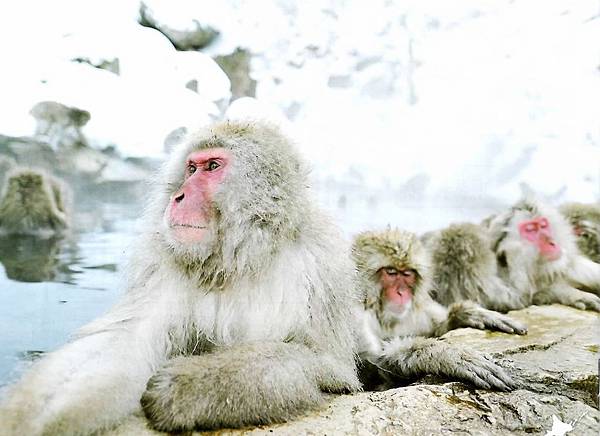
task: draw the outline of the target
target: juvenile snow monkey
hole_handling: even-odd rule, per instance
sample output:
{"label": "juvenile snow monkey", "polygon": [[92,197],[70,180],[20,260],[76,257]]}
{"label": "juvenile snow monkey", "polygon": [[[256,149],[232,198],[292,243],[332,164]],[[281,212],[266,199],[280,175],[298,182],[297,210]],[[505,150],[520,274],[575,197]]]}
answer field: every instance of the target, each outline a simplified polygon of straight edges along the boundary
{"label": "juvenile snow monkey", "polygon": [[323,402],[323,392],[350,392],[360,388],[355,366],[355,346],[350,308],[356,301],[350,255],[336,228],[321,214],[310,196],[305,166],[287,137],[270,125],[259,122],[222,122],[194,134],[173,153],[148,196],[149,203],[140,236],[128,273],[127,291],[120,303],[102,317],[84,327],[70,343],[42,359],[16,385],[0,410],[0,435],[81,435],[109,428],[142,406],[153,427],[166,431],[236,427],[285,421]]}

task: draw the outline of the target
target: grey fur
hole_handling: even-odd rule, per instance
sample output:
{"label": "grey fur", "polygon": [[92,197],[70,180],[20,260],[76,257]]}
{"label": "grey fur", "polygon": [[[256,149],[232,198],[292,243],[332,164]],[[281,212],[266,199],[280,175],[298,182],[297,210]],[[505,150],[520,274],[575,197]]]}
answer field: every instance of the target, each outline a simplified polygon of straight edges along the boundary
{"label": "grey fur", "polygon": [[[547,304],[558,303],[582,309],[600,311],[600,297],[584,291],[600,293],[600,264],[595,263],[581,255],[576,246],[574,235],[569,225],[556,209],[533,199],[526,199],[520,201],[509,210],[497,215],[489,224],[491,244],[498,260],[498,273],[505,283],[518,292],[521,302],[517,305],[506,304],[506,310],[537,304]],[[549,261],[541,257],[533,245],[523,241],[519,234],[518,225],[521,221],[543,216],[547,218],[556,243],[562,250],[561,258],[553,261]]]}
{"label": "grey fur", "polygon": [[470,223],[452,224],[428,238],[426,245],[432,256],[433,296],[435,300],[446,306],[456,302],[467,300],[473,301],[493,310],[505,311],[525,307],[520,294],[503,282],[498,275],[496,258],[491,248],[491,243],[487,234],[481,227]]}
{"label": "grey fur", "polygon": [[[355,366],[355,336],[351,309],[358,301],[348,249],[337,229],[316,207],[308,188],[307,170],[288,139],[273,126],[256,121],[219,123],[192,135],[173,154],[157,178],[128,270],[127,291],[122,301],[106,315],[81,329],[74,341],[39,362],[13,390],[0,412],[0,433],[4,435],[87,434],[110,427],[129,414],[140,409],[140,398],[151,424],[163,430],[232,427],[284,421],[321,404],[324,392],[350,392],[360,389]],[[205,240],[198,244],[183,246],[170,237],[168,224],[162,219],[167,203],[183,182],[187,155],[193,150],[222,146],[233,154],[231,165],[210,206],[214,217]]]}
{"label": "grey fur", "polygon": [[582,254],[583,254],[596,263],[600,263],[600,204],[568,203],[560,206],[560,211],[570,224],[576,233],[577,245]]}
{"label": "grey fur", "polygon": [[[519,323],[495,312],[483,309],[474,303],[466,301],[452,305],[449,310],[433,300],[429,294],[431,273],[429,255],[414,234],[399,230],[390,229],[380,232],[364,232],[356,237],[353,247],[353,257],[357,266],[358,277],[365,294],[364,308],[359,313],[359,322],[362,328],[360,355],[362,362],[362,377],[365,382],[373,385],[374,371],[383,379],[385,388],[398,379],[411,378],[428,374],[433,374],[466,380],[480,387],[507,390],[517,386],[503,370],[484,356],[465,348],[452,346],[432,337],[439,336],[454,328],[466,326],[477,328],[490,328],[513,333],[525,333],[527,329]],[[400,314],[386,307],[379,281],[380,270],[386,267],[393,267],[399,270],[415,270],[417,279],[413,292],[412,306]]]}

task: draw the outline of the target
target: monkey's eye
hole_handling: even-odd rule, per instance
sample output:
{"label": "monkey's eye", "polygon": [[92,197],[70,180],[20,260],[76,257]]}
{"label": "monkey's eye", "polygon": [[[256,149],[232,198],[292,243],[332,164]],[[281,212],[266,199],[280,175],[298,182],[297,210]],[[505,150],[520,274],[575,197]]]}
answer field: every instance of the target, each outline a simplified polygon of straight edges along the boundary
{"label": "monkey's eye", "polygon": [[414,278],[416,274],[414,270],[403,270],[399,272],[401,272],[402,276],[410,278]]}
{"label": "monkey's eye", "polygon": [[548,227],[548,223],[547,219],[543,218],[539,220],[539,224],[540,228],[546,228]]}
{"label": "monkey's eye", "polygon": [[187,169],[187,173],[191,175],[192,174],[196,172],[197,168],[196,166],[192,164],[188,164]]}
{"label": "monkey's eye", "polygon": [[218,161],[214,160],[209,160],[206,165],[205,168],[206,171],[213,171],[215,170],[221,166]]}
{"label": "monkey's eye", "polygon": [[533,232],[537,231],[537,224],[533,223],[530,223],[525,226],[525,231],[528,232]]}
{"label": "monkey's eye", "polygon": [[398,274],[398,270],[396,268],[390,267],[385,267],[384,270],[388,275],[396,275]]}

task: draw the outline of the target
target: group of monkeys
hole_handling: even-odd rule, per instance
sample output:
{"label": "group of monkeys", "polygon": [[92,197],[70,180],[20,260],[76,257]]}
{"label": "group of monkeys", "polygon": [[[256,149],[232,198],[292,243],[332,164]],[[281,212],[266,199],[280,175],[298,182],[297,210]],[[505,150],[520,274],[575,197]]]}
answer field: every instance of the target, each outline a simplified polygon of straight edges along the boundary
{"label": "group of monkeys", "polygon": [[[129,415],[143,412],[155,429],[167,431],[240,427],[285,421],[322,404],[328,393],[348,393],[364,389],[383,388],[427,374],[466,381],[480,388],[506,390],[518,388],[521,383],[486,355],[436,339],[448,331],[460,327],[497,330],[505,333],[526,334],[526,326],[500,313],[537,304],[559,303],[585,310],[600,311],[599,205],[567,205],[560,211],[528,199],[477,224],[459,224],[420,236],[394,228],[358,234],[350,248],[329,218],[322,213],[310,193],[307,167],[290,141],[278,128],[262,121],[224,121],[198,131],[172,152],[147,195],[147,208],[138,226],[139,236],[126,269],[126,290],[120,302],[103,316],[83,327],[67,345],[43,357],[11,388],[0,406],[0,435],[76,435],[96,433],[115,426]],[[7,182],[0,205],[0,228],[6,224],[7,199],[29,195],[23,186],[39,185],[60,210],[53,184],[15,173]]]}

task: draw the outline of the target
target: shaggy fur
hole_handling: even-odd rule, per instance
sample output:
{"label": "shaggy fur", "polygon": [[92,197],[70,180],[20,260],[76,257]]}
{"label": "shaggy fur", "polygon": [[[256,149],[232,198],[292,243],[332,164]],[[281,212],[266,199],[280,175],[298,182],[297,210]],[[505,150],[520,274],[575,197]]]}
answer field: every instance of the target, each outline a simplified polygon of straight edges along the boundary
{"label": "shaggy fur", "polygon": [[[519,293],[522,303],[517,306],[506,305],[506,310],[534,304],[547,304],[558,303],[578,308],[600,311],[600,298],[580,289],[588,290],[598,293],[600,289],[600,265],[595,263],[581,255],[576,247],[574,236],[569,225],[556,209],[531,199],[527,199],[519,202],[509,210],[496,216],[490,223],[489,228],[491,239],[491,244],[497,259],[499,275],[508,285]],[[546,217],[551,227],[555,241],[562,251],[562,255],[558,260],[548,261],[540,256],[535,246],[522,240],[519,234],[518,223],[541,216]]]}
{"label": "shaggy fur", "polygon": [[[345,392],[360,389],[355,366],[355,340],[351,309],[358,301],[348,249],[335,227],[316,208],[309,191],[305,167],[287,138],[272,126],[258,122],[218,123],[193,135],[171,157],[158,176],[140,228],[142,232],[128,268],[127,292],[121,302],[103,317],[82,328],[74,341],[40,361],[16,386],[0,413],[1,435],[88,434],[109,427],[140,408],[140,398],[145,412],[155,428],[172,431],[206,428],[235,427],[284,421],[322,403],[324,392]],[[197,245],[183,246],[168,238],[168,225],[163,217],[169,199],[183,184],[186,157],[191,151],[223,146],[234,155],[228,172],[213,199],[214,218],[207,238]]]}
{"label": "shaggy fur", "polygon": [[8,173],[0,202],[0,233],[7,234],[33,235],[41,237],[49,237],[60,233],[69,227],[69,215],[67,209],[70,195],[65,185],[57,179],[37,170],[17,168]]}
{"label": "shaggy fur", "polygon": [[[359,311],[359,321],[361,328],[360,356],[362,360],[363,379],[373,384],[373,370],[382,376],[384,380],[394,382],[394,378],[410,378],[426,374],[434,374],[460,378],[485,388],[509,389],[516,386],[502,369],[478,354],[463,348],[455,348],[438,340],[425,338],[441,335],[453,328],[468,326],[482,329],[487,328],[513,333],[525,333],[525,327],[505,316],[482,308],[471,302],[456,303],[447,309],[432,299],[429,294],[431,269],[428,253],[414,234],[399,230],[389,229],[381,232],[365,232],[356,237],[353,247],[353,256],[357,269],[359,282],[365,294],[364,309]],[[387,309],[380,280],[380,270],[386,267],[393,267],[399,270],[411,269],[417,273],[411,306],[401,314]]]}
{"label": "shaggy fur", "polygon": [[525,307],[519,294],[504,283],[497,275],[497,269],[496,258],[490,246],[489,238],[483,229],[475,224],[465,223],[454,224],[430,236],[427,241],[426,245],[431,254],[432,262],[433,298],[446,306],[456,302],[471,300],[491,309],[505,311],[509,308],[513,309]]}
{"label": "shaggy fur", "polygon": [[596,263],[600,263],[600,204],[567,203],[560,207],[560,211],[571,225],[576,235],[577,241],[577,245],[581,252],[583,254]]}

